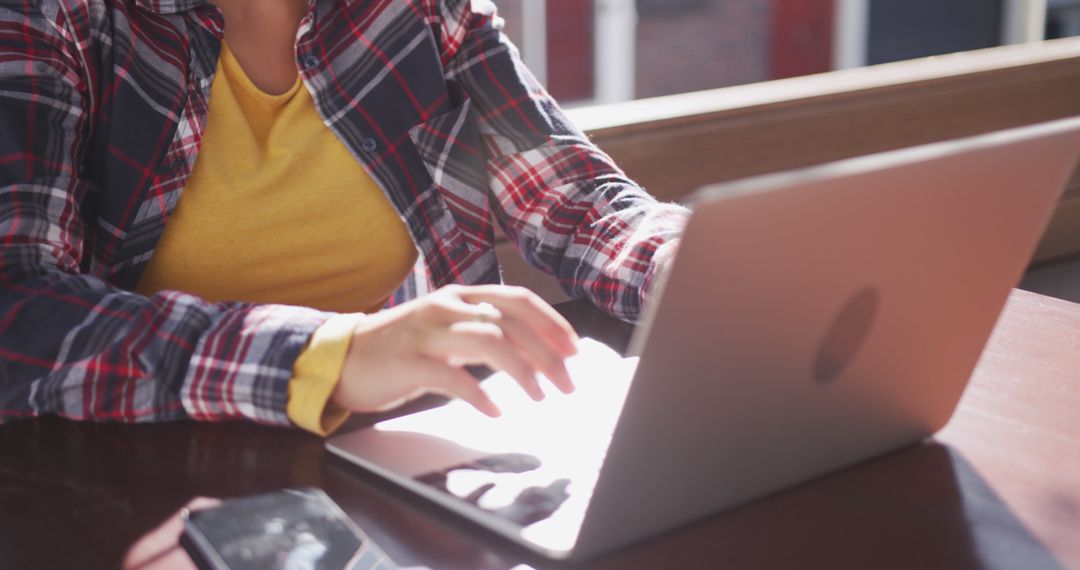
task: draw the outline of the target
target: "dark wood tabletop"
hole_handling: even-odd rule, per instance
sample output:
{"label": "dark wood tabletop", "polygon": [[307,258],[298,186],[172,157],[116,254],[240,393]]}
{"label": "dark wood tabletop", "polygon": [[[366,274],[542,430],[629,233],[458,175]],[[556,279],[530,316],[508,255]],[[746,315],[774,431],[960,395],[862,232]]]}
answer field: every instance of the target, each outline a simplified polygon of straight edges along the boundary
{"label": "dark wood tabletop", "polygon": [[[1018,291],[1013,294],[952,422],[931,440],[671,532],[580,566],[601,569],[658,568],[1080,568],[1080,305]],[[132,543],[195,496],[234,497],[298,486],[322,487],[398,564],[439,569],[517,570],[567,567],[544,560],[475,525],[347,465],[325,452],[321,439],[298,431],[240,423],[204,424],[189,422],[139,426],[81,423],[49,417],[0,425],[0,568],[116,568]],[[620,347],[630,330],[577,302],[560,308],[583,333]],[[371,423],[375,417],[356,417],[353,424]]]}

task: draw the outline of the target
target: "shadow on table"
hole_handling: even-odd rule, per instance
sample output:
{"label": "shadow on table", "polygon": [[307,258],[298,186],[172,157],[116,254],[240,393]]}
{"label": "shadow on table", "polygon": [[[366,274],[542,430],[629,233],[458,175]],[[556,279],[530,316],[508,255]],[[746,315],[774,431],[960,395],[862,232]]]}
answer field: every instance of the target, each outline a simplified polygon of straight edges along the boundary
{"label": "shadow on table", "polygon": [[478,526],[335,458],[328,458],[323,478],[326,490],[399,564],[443,569],[608,568],[924,568],[975,569],[1013,568],[1059,570],[1065,566],[1021,523],[989,485],[958,451],[936,442],[926,442],[837,473],[585,563],[577,565],[547,561]]}

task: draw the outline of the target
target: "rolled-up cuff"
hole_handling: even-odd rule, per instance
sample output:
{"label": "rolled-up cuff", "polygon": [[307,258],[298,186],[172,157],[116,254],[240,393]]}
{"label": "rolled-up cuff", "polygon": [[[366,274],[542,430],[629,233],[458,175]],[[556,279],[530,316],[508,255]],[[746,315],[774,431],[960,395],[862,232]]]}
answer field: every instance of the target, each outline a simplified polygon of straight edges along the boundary
{"label": "rolled-up cuff", "polygon": [[314,332],[308,345],[299,356],[293,368],[293,377],[289,380],[287,409],[289,418],[296,425],[315,434],[325,436],[339,428],[349,418],[350,412],[334,405],[329,401],[338,383],[356,324],[364,316],[357,314],[342,314],[330,318]]}

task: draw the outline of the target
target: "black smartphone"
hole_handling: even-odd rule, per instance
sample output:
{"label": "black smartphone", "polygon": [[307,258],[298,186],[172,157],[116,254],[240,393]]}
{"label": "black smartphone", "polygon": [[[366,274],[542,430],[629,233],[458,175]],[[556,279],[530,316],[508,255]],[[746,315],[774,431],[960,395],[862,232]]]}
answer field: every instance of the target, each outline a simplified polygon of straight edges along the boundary
{"label": "black smartphone", "polygon": [[352,522],[344,512],[320,489],[302,488],[243,498],[231,499],[216,507],[185,514],[181,544],[198,567],[203,570],[244,570],[248,569],[327,570],[357,569],[392,570],[398,568]]}

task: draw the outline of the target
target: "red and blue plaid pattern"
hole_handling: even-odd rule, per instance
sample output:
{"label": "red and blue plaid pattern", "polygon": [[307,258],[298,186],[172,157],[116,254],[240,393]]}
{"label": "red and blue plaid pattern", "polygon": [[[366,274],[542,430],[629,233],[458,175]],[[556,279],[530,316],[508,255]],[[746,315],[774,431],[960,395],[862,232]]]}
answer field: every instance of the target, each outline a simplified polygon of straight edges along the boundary
{"label": "red and blue plaid pattern", "polygon": [[[178,291],[148,297],[132,294],[198,157],[223,30],[221,14],[204,0],[5,0],[0,3],[0,421],[48,413],[83,419],[133,421],[248,419],[286,425],[287,386],[295,359],[327,314],[306,308],[239,303],[212,304]],[[629,321],[639,316],[657,247],[679,234],[686,210],[654,202],[578,131],[522,65],[491,5],[474,0],[312,0],[297,37],[297,64],[324,120],[385,192],[406,223],[420,253],[415,270],[390,303],[399,303],[449,283],[498,283],[492,220],[497,220],[530,262],[556,276],[571,296],[587,296],[606,311]]]}

